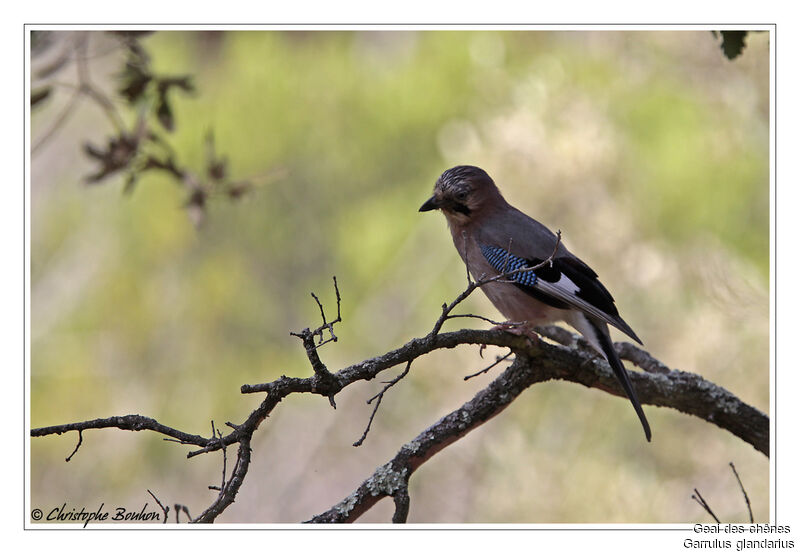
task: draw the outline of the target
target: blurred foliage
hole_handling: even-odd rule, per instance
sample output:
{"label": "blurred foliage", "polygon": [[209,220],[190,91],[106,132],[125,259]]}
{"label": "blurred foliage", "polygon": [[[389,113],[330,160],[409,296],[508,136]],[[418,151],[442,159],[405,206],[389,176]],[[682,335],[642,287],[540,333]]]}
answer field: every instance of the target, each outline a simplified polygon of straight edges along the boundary
{"label": "blurred foliage", "polygon": [[[84,154],[98,166],[84,179],[87,184],[100,184],[121,173],[125,175],[124,192],[131,193],[142,175],[155,169],[164,172],[183,188],[187,189],[186,209],[196,224],[203,223],[209,199],[222,194],[236,200],[251,188],[249,181],[231,182],[227,177],[226,159],[216,156],[213,132],[206,135],[206,165],[204,173],[196,174],[181,165],[169,140],[157,131],[174,132],[175,121],[169,93],[172,89],[193,94],[195,88],[191,77],[186,75],[158,75],[152,71],[149,55],[138,40],[151,32],[112,32],[105,35],[118,41],[116,46],[125,51],[126,60],[122,69],[116,77],[118,82],[117,95],[123,98],[124,110],[103,90],[93,83],[91,74],[92,56],[87,51],[91,34],[76,33],[63,40],[56,59],[37,71],[37,89],[31,92],[31,107],[38,107],[50,94],[54,87],[65,84],[59,80],[68,68],[75,68],[77,82],[66,85],[73,90],[71,99],[31,149],[34,154],[56,134],[82,101],[91,102],[106,114],[108,121],[115,129],[115,134],[105,140],[106,146],[101,148],[89,141],[84,142]],[[45,53],[55,41],[42,39],[47,33],[36,31],[32,40],[32,55],[35,59]]]}
{"label": "blurred foliage", "polygon": [[732,60],[739,56],[744,51],[748,31],[734,31],[715,31],[713,32],[716,37],[718,33],[722,37],[720,47],[727,58]]}
{"label": "blurred foliage", "polygon": [[[748,48],[731,63],[708,31],[648,32],[363,32],[236,32],[159,32],[136,39],[147,52],[150,100],[182,167],[208,180],[222,163],[227,181],[253,186],[240,203],[212,202],[204,225],[196,230],[182,213],[186,191],[172,185],[170,172],[146,172],[132,195],[121,197],[126,178],[111,175],[102,188],[77,186],[93,166],[75,146],[110,132],[104,112],[85,102],[32,158],[31,281],[31,425],[38,426],[136,412],[190,432],[209,434],[210,422],[240,421],[260,400],[238,394],[239,385],[310,373],[301,345],[288,332],[319,324],[312,290],[333,310],[332,274],[343,292],[339,343],[324,346],[321,356],[331,370],[374,356],[430,329],[442,304],[462,291],[466,277],[441,216],[416,213],[441,171],[460,162],[484,166],[514,205],[562,233],[566,244],[595,268],[650,351],[670,366],[699,373],[766,411],[769,406],[769,33],[748,36]],[[646,445],[625,401],[560,382],[531,389],[499,417],[435,457],[412,481],[410,521],[459,522],[693,521],[704,517],[689,496],[697,486],[721,518],[743,520],[747,513],[727,464],[734,460],[754,505],[756,520],[769,519],[769,462],[751,448],[711,425],[647,406],[655,441]],[[220,521],[289,522],[311,517],[342,498],[419,431],[472,396],[493,375],[463,383],[462,376],[489,364],[471,349],[431,354],[386,396],[367,442],[353,450],[371,409],[365,402],[381,384],[363,384],[339,395],[335,413],[323,398],[289,398],[264,425],[254,444],[254,464],[237,501]],[[143,505],[149,487],[161,500],[203,509],[213,498],[204,486],[218,482],[220,459],[208,456],[186,461],[184,449],[155,437],[110,431],[85,434],[82,448],[68,465],[61,462],[73,449],[75,436],[31,441],[31,492],[34,505]],[[130,50],[105,33],[88,34],[87,54],[95,85],[131,98]],[[63,109],[69,97],[56,83],[32,115],[33,143]],[[77,35],[54,32],[36,41],[47,46],[39,73],[60,62],[59,45]],[[161,94],[153,78],[192,75],[192,96]],[[475,296],[464,310],[497,315],[486,300]],[[380,506],[363,520],[386,521]]]}

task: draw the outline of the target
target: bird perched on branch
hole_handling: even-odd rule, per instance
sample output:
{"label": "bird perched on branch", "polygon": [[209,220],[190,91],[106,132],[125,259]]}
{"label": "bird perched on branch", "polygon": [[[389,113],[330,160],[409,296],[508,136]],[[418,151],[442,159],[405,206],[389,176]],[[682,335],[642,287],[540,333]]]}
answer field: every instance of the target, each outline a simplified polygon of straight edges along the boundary
{"label": "bird perched on branch", "polygon": [[[532,327],[556,321],[564,321],[573,327],[607,360],[631,402],[642,424],[647,440],[651,439],[650,427],[629,377],[613,345],[608,328],[609,323],[640,344],[641,340],[619,314],[613,298],[589,266],[569,252],[556,235],[540,223],[508,204],[489,175],[482,169],[472,166],[457,166],[445,171],[436,182],[433,194],[420,208],[421,212],[439,209],[445,215],[455,246],[474,278],[478,280],[503,274],[507,277],[486,283],[481,288],[494,305],[509,321],[501,326],[509,331],[534,336]],[[523,269],[542,265],[534,270]]]}

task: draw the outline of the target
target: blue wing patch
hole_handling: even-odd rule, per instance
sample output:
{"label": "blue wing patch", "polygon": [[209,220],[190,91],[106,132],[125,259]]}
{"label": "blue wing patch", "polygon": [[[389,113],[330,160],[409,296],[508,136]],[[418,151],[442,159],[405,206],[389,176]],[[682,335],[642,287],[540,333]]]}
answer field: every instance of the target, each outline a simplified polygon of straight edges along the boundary
{"label": "blue wing patch", "polygon": [[[533,264],[523,258],[511,254],[503,248],[493,246],[479,245],[484,256],[491,266],[501,274],[518,270],[533,265]],[[529,270],[511,275],[508,279],[517,284],[529,287],[534,287],[538,278],[533,270]]]}

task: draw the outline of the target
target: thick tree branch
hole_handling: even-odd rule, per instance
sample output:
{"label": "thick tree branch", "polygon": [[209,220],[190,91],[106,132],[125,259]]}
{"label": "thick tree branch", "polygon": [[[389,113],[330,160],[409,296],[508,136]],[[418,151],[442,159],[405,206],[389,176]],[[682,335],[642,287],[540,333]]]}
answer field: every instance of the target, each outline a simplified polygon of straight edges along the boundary
{"label": "thick tree branch", "polygon": [[[525,389],[536,383],[556,378],[566,380],[601,389],[624,398],[624,394],[607,363],[587,348],[572,348],[544,343],[534,345],[525,339],[499,331],[485,331],[471,332],[464,330],[440,335],[448,345],[457,335],[459,341],[476,344],[484,343],[511,347],[517,355],[512,365],[474,398],[421,433],[412,441],[404,445],[393,459],[381,466],[350,495],[327,511],[308,521],[315,523],[337,523],[354,521],[383,497],[395,496],[404,490],[412,473],[422,464],[442,449],[498,414]],[[667,369],[667,373],[649,374],[630,372],[642,403],[668,407],[703,418],[735,434],[768,456],[769,451],[769,421],[766,415],[742,402],[728,391],[694,374]],[[636,347],[629,345],[621,350]]]}
{"label": "thick tree branch", "polygon": [[[524,354],[519,353],[510,367],[471,400],[419,434],[415,439],[404,445],[393,459],[381,466],[350,495],[327,511],[312,518],[309,523],[336,523],[353,522],[382,498],[389,496],[407,495],[407,483],[414,471],[438,452],[498,414],[525,389],[534,383],[548,379],[545,372],[534,370]],[[407,500],[401,496],[402,503]]]}

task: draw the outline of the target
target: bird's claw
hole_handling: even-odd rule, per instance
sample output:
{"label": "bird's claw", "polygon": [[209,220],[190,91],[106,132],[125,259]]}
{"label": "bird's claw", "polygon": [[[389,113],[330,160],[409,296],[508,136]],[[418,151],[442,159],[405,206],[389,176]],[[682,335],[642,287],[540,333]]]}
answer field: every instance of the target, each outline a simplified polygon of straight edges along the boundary
{"label": "bird's claw", "polygon": [[494,326],[491,330],[500,330],[519,336],[523,336],[527,338],[535,345],[539,343],[539,335],[534,331],[533,327],[528,324],[528,322],[515,322],[507,321]]}

